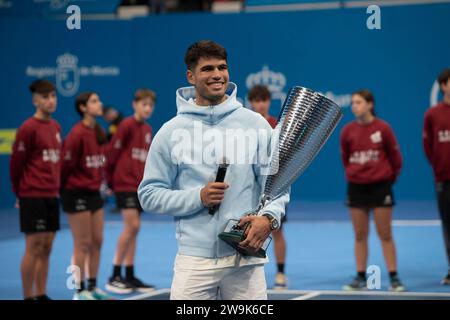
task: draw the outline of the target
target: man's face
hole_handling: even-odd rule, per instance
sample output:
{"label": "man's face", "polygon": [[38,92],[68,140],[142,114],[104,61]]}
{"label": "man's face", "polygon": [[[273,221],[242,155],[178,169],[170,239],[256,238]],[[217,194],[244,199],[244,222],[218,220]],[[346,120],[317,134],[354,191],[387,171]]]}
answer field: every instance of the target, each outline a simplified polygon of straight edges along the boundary
{"label": "man's face", "polygon": [[201,57],[194,69],[187,71],[187,78],[190,83],[196,87],[196,104],[205,106],[212,105],[216,105],[222,102],[226,99],[225,94],[229,80],[228,68],[226,60],[215,58],[205,58]]}
{"label": "man's face", "polygon": [[43,94],[39,93],[34,93],[33,96],[33,103],[37,109],[46,114],[49,115],[56,111],[57,99],[56,93],[57,92],[53,91],[52,92]]}
{"label": "man's face", "polygon": [[251,100],[250,103],[254,111],[264,116],[267,116],[269,112],[270,104],[270,99],[268,99],[264,100],[259,98],[257,99]]}

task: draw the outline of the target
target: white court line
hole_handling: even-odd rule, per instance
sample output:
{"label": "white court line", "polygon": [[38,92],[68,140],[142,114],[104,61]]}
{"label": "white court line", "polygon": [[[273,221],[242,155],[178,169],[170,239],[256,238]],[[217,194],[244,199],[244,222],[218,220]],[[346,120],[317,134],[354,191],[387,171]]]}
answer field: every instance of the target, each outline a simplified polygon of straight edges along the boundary
{"label": "white court line", "polygon": [[[440,292],[401,292],[379,291],[349,291],[327,290],[316,290],[312,291],[308,290],[267,290],[267,293],[273,295],[284,295],[288,294],[299,295],[303,295],[289,300],[307,300],[322,295],[352,296],[356,295],[367,296],[381,296],[400,297],[404,296],[415,297],[433,297],[437,298],[441,297],[450,299],[450,293]],[[134,296],[122,300],[142,300],[163,294],[170,293],[169,287],[164,289],[155,290],[155,291]]]}
{"label": "white court line", "polygon": [[145,293],[128,298],[122,300],[143,300],[151,297],[156,296],[163,294],[170,293],[170,289],[168,288],[164,288],[166,289],[161,289],[153,291],[154,292]]}
{"label": "white court line", "polygon": [[286,4],[261,5],[247,6],[244,10],[244,12],[252,13],[267,12],[293,11],[314,10],[323,10],[332,9],[337,10],[351,8],[364,8],[374,4],[380,6],[394,6],[417,5],[424,5],[446,3],[450,2],[450,0],[380,0],[376,1],[362,1],[348,2],[344,1],[319,3],[308,3]]}
{"label": "white court line", "polygon": [[[147,225],[164,224],[171,224],[175,225],[175,222],[173,221],[155,221],[141,220],[141,224]],[[123,225],[123,221],[122,220],[118,220],[116,221],[105,221],[105,224],[112,225]]]}
{"label": "white court line", "polygon": [[312,292],[308,294],[303,295],[295,298],[289,300],[306,300],[311,299],[320,295],[321,295],[321,292],[317,291],[313,291],[315,292]]}
{"label": "white court line", "polygon": [[450,298],[450,293],[440,292],[401,292],[379,291],[349,291],[327,290],[320,291],[318,290],[313,291],[305,290],[268,290],[268,293],[276,295],[277,294],[297,294],[302,295],[312,293],[318,293],[321,295],[339,295],[343,296],[350,295],[383,296],[402,296],[425,297],[446,297]]}
{"label": "white court line", "polygon": [[435,4],[446,3],[450,2],[449,0],[380,0],[376,1],[361,1],[345,2],[344,5],[347,8],[352,8],[367,7],[374,4],[380,6],[392,6],[415,5],[424,5]]}
{"label": "white court line", "polygon": [[437,220],[393,220],[392,225],[395,226],[402,226],[400,227],[407,226],[417,226],[421,227],[434,226],[441,226],[441,221],[436,219]]}
{"label": "white court line", "polygon": [[[392,225],[398,227],[434,227],[441,226],[441,221],[437,219],[431,219],[427,220],[393,220]],[[328,224],[348,224],[352,222],[349,220],[298,220],[292,221],[292,220],[287,222],[287,224],[305,224],[305,223],[309,224],[313,223],[314,224],[321,224],[319,223]],[[174,221],[141,221],[141,224],[147,225],[160,224],[172,224],[176,225]],[[117,220],[119,221],[106,221],[105,223],[109,225],[123,225],[123,221]]]}
{"label": "white court line", "polygon": [[327,2],[323,3],[299,3],[295,4],[265,5],[261,5],[249,6],[245,7],[244,11],[248,13],[268,12],[281,11],[290,11],[313,10],[319,10],[334,9],[338,9],[342,7],[340,2]]}

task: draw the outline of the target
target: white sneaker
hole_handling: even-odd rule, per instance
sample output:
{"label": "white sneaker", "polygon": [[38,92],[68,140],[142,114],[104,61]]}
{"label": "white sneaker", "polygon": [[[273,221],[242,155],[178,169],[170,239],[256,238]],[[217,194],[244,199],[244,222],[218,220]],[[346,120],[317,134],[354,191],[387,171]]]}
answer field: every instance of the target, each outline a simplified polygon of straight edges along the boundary
{"label": "white sneaker", "polygon": [[275,284],[274,289],[277,290],[286,290],[288,287],[287,282],[287,278],[284,273],[277,272],[275,279]]}
{"label": "white sneaker", "polygon": [[84,290],[80,292],[75,292],[74,297],[73,295],[73,300],[96,300],[93,296],[91,292],[87,290]]}

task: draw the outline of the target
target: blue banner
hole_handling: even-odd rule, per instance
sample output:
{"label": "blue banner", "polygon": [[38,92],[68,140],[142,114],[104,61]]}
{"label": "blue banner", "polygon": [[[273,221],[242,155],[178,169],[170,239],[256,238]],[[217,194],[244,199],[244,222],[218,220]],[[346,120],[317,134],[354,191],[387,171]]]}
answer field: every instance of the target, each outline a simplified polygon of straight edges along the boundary
{"label": "blue banner", "polygon": [[[128,21],[82,21],[82,30],[68,30],[64,21],[0,20],[0,41],[2,45],[0,64],[2,75],[0,81],[0,129],[13,130],[35,112],[27,86],[35,79],[42,77],[55,81],[58,88],[58,109],[54,117],[61,123],[65,135],[78,118],[74,108],[74,98],[80,91],[95,90],[104,103],[116,106],[126,115],[132,114],[131,103],[134,91],[140,87],[149,87],[157,92],[158,98],[155,112],[150,122],[155,131],[176,114],[175,89],[188,85],[185,77],[184,54],[190,44],[200,39],[213,39],[228,48],[230,77],[238,86],[238,95],[243,102],[250,87],[261,83],[269,86],[273,96],[271,113],[276,116],[290,86],[299,85],[323,92],[344,107],[345,116],[339,127],[308,170],[293,186],[292,195],[293,200],[344,200],[346,183],[339,151],[339,133],[342,126],[354,119],[349,107],[351,91],[367,87],[375,93],[377,114],[391,124],[398,138],[404,159],[404,166],[395,190],[397,199],[429,200],[434,198],[434,189],[431,169],[425,158],[422,146],[422,125],[424,113],[430,105],[441,98],[435,80],[438,73],[450,65],[450,31],[448,27],[450,4],[382,8],[381,30],[369,30],[366,25],[367,15],[365,8],[297,12],[225,15],[197,14],[156,16]],[[0,155],[1,195],[0,206],[11,206],[14,200],[9,181],[8,165],[9,155]]]}

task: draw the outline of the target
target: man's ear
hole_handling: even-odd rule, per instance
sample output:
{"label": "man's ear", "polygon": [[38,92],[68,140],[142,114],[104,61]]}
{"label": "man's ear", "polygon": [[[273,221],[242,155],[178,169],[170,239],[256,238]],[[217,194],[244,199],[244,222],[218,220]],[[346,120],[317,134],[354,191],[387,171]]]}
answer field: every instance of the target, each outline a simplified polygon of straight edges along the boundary
{"label": "man's ear", "polygon": [[188,69],[186,73],[186,76],[189,83],[195,86],[195,77],[192,71]]}

